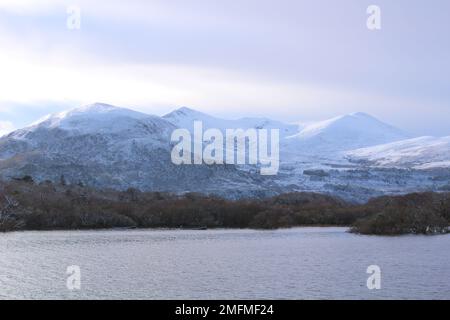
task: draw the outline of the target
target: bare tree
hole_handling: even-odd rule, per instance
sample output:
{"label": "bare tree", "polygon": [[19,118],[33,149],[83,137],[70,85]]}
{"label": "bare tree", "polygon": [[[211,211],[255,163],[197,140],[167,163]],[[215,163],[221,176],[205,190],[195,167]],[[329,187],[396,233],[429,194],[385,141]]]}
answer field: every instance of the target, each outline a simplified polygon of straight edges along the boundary
{"label": "bare tree", "polygon": [[0,231],[6,231],[18,229],[22,226],[22,222],[16,218],[14,213],[15,209],[19,207],[19,203],[12,198],[0,192],[0,198],[4,203],[0,205]]}

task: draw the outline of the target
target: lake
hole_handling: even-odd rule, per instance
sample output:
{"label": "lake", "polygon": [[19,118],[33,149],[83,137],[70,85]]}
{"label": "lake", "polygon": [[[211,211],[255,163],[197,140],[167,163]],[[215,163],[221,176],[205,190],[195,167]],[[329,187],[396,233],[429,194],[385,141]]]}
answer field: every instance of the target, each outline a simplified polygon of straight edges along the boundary
{"label": "lake", "polygon": [[[407,236],[395,237],[363,236],[348,233],[346,228],[297,228],[274,231],[232,230],[137,230],[22,232],[0,234],[0,299],[246,299],[450,299],[450,235],[434,236]],[[367,286],[367,269],[372,264],[381,268],[381,290],[369,290]],[[80,290],[69,290],[66,283],[70,275],[66,273],[68,266],[78,266],[80,271]]]}

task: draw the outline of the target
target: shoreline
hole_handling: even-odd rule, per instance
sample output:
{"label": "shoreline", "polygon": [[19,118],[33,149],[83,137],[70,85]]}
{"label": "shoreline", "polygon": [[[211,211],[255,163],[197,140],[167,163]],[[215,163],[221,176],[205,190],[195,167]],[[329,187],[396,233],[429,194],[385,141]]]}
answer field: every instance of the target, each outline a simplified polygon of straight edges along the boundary
{"label": "shoreline", "polygon": [[323,226],[349,227],[351,232],[362,234],[387,235],[414,234],[439,234],[448,232],[450,223],[450,193],[415,193],[399,196],[384,196],[375,198],[364,204],[349,203],[337,197],[318,193],[296,192],[261,199],[229,200],[212,196],[192,193],[183,195],[155,192],[143,192],[133,189],[125,191],[100,190],[79,186],[47,183],[38,185],[31,181],[0,181],[0,232],[6,232],[23,230],[36,231],[124,229],[177,229],[181,230],[236,229],[272,230],[287,228]]}
{"label": "shoreline", "polygon": [[244,231],[267,232],[284,231],[288,230],[301,229],[317,229],[321,228],[326,229],[334,228],[345,229],[350,233],[351,226],[322,225],[306,225],[302,226],[287,227],[274,229],[266,229],[244,228],[227,228],[223,227],[202,229],[188,228],[140,228],[141,227],[133,228],[98,228],[76,229],[24,229],[20,230],[4,231],[0,232],[0,235],[5,234],[17,233],[34,232],[38,233],[51,232],[79,232],[112,231],[156,231]]}
{"label": "shoreline", "polygon": [[446,232],[425,234],[421,233],[388,234],[365,234],[354,232],[352,232],[352,226],[319,225],[306,225],[304,226],[298,226],[273,229],[234,228],[210,228],[205,230],[186,228],[109,228],[87,229],[65,229],[29,230],[17,230],[2,232],[0,232],[0,236],[5,235],[28,233],[46,233],[69,232],[125,232],[130,231],[143,232],[147,231],[152,232],[171,232],[194,231],[204,232],[207,231],[213,232],[226,231],[245,231],[267,233],[281,231],[281,232],[285,231],[305,229],[345,229],[343,233],[351,234],[357,236],[398,238],[407,237],[413,237],[420,236],[430,238],[429,237],[450,235],[450,229]]}

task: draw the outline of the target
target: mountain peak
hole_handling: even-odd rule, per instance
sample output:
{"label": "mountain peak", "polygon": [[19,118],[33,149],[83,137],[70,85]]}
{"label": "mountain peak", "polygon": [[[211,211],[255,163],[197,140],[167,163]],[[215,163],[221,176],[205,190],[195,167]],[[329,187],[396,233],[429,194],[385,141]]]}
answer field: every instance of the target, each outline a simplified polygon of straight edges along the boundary
{"label": "mountain peak", "polygon": [[209,115],[206,115],[206,114],[191,108],[184,106],[183,106],[163,116],[163,118],[171,118],[190,117],[196,117],[200,116],[205,117]]}
{"label": "mountain peak", "polygon": [[134,127],[138,122],[143,121],[150,122],[148,121],[157,122],[162,128],[166,128],[172,124],[161,118],[144,113],[125,108],[119,107],[104,103],[95,103],[52,114],[48,115],[33,123],[28,127],[22,130],[20,134],[31,131],[35,131],[42,128],[51,129],[57,128],[82,133],[120,132]]}
{"label": "mountain peak", "polygon": [[184,106],[182,107],[181,107],[174,112],[185,113],[195,113],[199,112],[191,108]]}
{"label": "mountain peak", "polygon": [[288,138],[295,146],[309,149],[314,148],[319,149],[348,150],[397,141],[411,137],[403,131],[383,122],[376,118],[364,112],[357,112],[340,116],[308,125],[297,134]]}
{"label": "mountain peak", "polygon": [[371,115],[367,113],[363,112],[352,112],[354,113],[349,113],[348,116],[363,118],[369,118],[373,119],[375,118]]}
{"label": "mountain peak", "polygon": [[94,103],[90,104],[65,111],[52,115],[52,117],[60,118],[81,117],[97,117],[118,116],[123,116],[135,118],[139,119],[141,118],[150,117],[150,115],[143,113],[130,109],[116,106],[104,103]]}
{"label": "mountain peak", "polygon": [[163,116],[162,118],[170,122],[174,125],[180,127],[184,127],[184,128],[192,126],[194,121],[202,121],[205,123],[209,123],[213,122],[215,123],[220,120],[216,118],[209,115],[193,109],[186,107],[182,107],[175,110]]}
{"label": "mountain peak", "polygon": [[104,103],[99,102],[95,102],[97,103],[94,103],[79,107],[73,109],[69,111],[88,112],[106,112],[111,111],[125,109],[123,108]]}
{"label": "mountain peak", "polygon": [[104,103],[96,102],[97,103],[90,104],[64,111],[54,115],[58,117],[66,117],[84,115],[86,116],[100,114],[117,113],[115,114],[127,115],[137,117],[135,116],[143,117],[148,115],[133,110]]}

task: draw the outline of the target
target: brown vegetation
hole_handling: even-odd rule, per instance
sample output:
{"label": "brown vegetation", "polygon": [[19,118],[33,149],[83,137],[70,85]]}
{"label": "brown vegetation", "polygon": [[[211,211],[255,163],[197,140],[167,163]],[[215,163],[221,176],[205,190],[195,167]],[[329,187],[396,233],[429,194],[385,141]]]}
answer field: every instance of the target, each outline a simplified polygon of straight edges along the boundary
{"label": "brown vegetation", "polygon": [[267,199],[230,201],[215,197],[189,193],[182,196],[165,193],[143,192],[133,189],[122,192],[110,190],[95,190],[80,185],[53,184],[49,182],[35,184],[29,176],[22,179],[6,182],[0,182],[0,231],[27,230],[122,228],[196,228],[200,227],[215,228],[241,228],[272,229],[299,226],[320,226],[324,225],[343,226],[353,226],[353,232],[370,234],[433,233],[446,232],[450,218],[450,196],[446,194],[425,193],[394,197],[383,197],[375,199],[364,205],[354,205],[330,196],[311,193],[290,193]]}
{"label": "brown vegetation", "polygon": [[412,234],[436,234],[448,232],[448,228],[450,219],[450,198],[449,194],[439,194],[438,193],[416,193],[400,196],[383,197],[372,200],[365,206],[371,208],[373,213],[364,219],[359,219],[354,224],[352,231],[365,234],[381,234],[394,235],[411,233]]}

